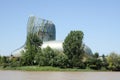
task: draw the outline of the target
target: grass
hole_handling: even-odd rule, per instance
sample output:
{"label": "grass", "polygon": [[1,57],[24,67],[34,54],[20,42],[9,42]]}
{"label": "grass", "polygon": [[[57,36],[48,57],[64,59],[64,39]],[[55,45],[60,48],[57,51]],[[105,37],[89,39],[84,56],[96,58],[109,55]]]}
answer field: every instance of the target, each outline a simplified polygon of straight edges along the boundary
{"label": "grass", "polygon": [[43,67],[35,66],[23,66],[21,67],[16,67],[16,70],[20,70],[31,71],[59,71],[60,69],[60,68],[48,66]]}
{"label": "grass", "polygon": [[[22,66],[20,67],[12,67],[0,68],[0,70],[15,70],[28,71],[62,71],[60,72],[64,71],[69,72],[69,71],[74,72],[89,72],[93,71],[94,72],[98,70],[87,69],[83,69],[71,68],[66,68],[64,69],[56,67],[46,66],[41,67],[37,66]],[[99,71],[101,71],[100,69]]]}

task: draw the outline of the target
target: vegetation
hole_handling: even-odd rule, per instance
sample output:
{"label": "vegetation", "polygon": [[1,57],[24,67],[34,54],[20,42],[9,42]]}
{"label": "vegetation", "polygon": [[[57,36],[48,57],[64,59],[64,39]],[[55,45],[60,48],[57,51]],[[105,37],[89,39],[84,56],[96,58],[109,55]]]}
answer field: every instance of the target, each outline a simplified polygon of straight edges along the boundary
{"label": "vegetation", "polygon": [[120,55],[117,54],[113,52],[112,53],[111,52],[109,56],[108,54],[107,60],[109,65],[108,64],[108,69],[111,70],[120,71]]}
{"label": "vegetation", "polygon": [[82,61],[84,51],[83,48],[82,44],[83,36],[83,32],[81,31],[71,31],[65,39],[63,45],[64,53],[67,55],[68,59],[68,63],[69,67],[72,67],[70,68],[75,67],[80,67],[80,65]]}
{"label": "vegetation", "polygon": [[35,58],[34,60],[36,53],[39,53],[37,52],[41,49],[38,47],[42,45],[42,42],[36,34],[34,34],[30,33],[27,37],[26,48],[25,46],[26,51],[22,53],[22,55],[23,65],[27,65],[26,66],[30,65],[34,65],[35,61]]}
{"label": "vegetation", "polygon": [[[74,72],[79,71],[83,71],[81,72],[85,71],[84,72],[92,71],[96,71],[96,70],[89,69],[84,69],[70,68],[62,68],[49,66],[23,66],[19,67],[10,67],[2,68],[0,67],[1,70],[16,70],[29,71],[74,71],[72,72],[76,71]],[[99,71],[101,70],[97,70],[98,71]]]}
{"label": "vegetation", "polygon": [[82,31],[71,31],[65,39],[63,45],[63,47],[64,51],[62,52],[55,50],[52,49],[48,46],[47,48],[41,49],[42,41],[36,34],[30,34],[27,36],[27,40],[25,48],[25,51],[22,51],[22,56],[18,57],[14,57],[12,54],[10,57],[4,56],[0,56],[0,69],[5,69],[22,70],[27,70],[32,71],[30,70],[39,71],[92,71],[96,70],[98,71],[102,70],[106,71],[110,70],[111,71],[120,71],[120,55],[117,55],[119,54],[113,52],[106,56],[104,54],[101,56],[100,57],[98,52],[97,52],[92,55],[88,56],[87,57],[83,49],[84,47],[82,44],[84,35]]}

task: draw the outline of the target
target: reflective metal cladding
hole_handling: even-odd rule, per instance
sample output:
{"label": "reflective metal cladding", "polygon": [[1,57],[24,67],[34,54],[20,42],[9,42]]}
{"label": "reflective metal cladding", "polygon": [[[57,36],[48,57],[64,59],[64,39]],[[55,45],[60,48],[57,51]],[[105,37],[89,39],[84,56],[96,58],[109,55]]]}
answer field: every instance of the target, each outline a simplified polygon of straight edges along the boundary
{"label": "reflective metal cladding", "polygon": [[56,32],[55,25],[51,22],[53,21],[49,21],[44,19],[38,18],[34,16],[30,16],[28,20],[27,27],[27,35],[29,35],[29,33],[33,33],[37,35],[38,35],[38,36],[41,40],[46,41],[55,40],[56,38]]}

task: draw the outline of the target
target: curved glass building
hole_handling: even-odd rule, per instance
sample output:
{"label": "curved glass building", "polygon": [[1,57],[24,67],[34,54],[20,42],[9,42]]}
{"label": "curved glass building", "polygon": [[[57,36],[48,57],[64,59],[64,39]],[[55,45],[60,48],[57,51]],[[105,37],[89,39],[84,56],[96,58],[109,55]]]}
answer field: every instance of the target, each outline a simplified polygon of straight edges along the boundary
{"label": "curved glass building", "polygon": [[27,35],[29,35],[31,33],[38,35],[38,36],[41,40],[46,41],[55,40],[56,38],[56,32],[55,25],[51,22],[53,21],[49,21],[44,19],[38,18],[34,16],[30,16],[28,20],[27,27]]}
{"label": "curved glass building", "polygon": [[[46,43],[45,41],[41,47],[42,48],[46,48],[47,46],[51,47],[51,48],[59,51],[63,51],[63,41],[47,41]],[[92,51],[87,45],[83,44],[81,45],[84,46],[84,50],[87,55],[93,55]]]}
{"label": "curved glass building", "polygon": [[[27,36],[32,33],[32,34],[36,34],[43,42],[42,46],[40,47],[42,48],[46,48],[48,46],[52,48],[53,49],[60,50],[58,51],[63,51],[63,44],[62,46],[63,42],[64,41],[56,41],[56,32],[55,25],[51,22],[53,21],[49,21],[44,19],[38,18],[34,16],[30,16],[28,20],[27,27]],[[24,48],[26,44],[26,42],[23,46],[17,49],[12,52],[13,56],[17,56],[15,57],[22,55],[19,53],[23,50],[26,50]],[[84,44],[84,50],[86,54],[91,55],[92,55],[92,52],[90,48]]]}

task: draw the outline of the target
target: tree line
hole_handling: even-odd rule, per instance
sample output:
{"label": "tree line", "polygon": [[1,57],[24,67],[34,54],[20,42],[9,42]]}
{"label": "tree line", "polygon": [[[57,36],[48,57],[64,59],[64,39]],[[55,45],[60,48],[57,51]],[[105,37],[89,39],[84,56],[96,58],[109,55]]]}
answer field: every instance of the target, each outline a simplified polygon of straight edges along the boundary
{"label": "tree line", "polygon": [[11,55],[10,57],[2,56],[0,56],[0,67],[4,67],[3,68],[7,67],[11,67],[28,66],[35,66],[33,65],[40,66],[50,66],[64,68],[71,68],[86,69],[103,70],[112,70],[119,71],[120,69],[120,55],[116,53],[113,52],[108,55],[105,55],[99,56],[99,52],[98,54],[97,52],[92,55],[89,55],[85,53],[83,43],[84,33],[81,31],[71,31],[66,37],[63,43],[63,52],[55,50],[54,50],[48,46],[47,48],[41,49],[41,45],[43,44],[42,40],[35,34],[30,33],[27,37],[27,39],[25,49],[24,51],[21,51],[21,56],[19,57],[15,57]]}

